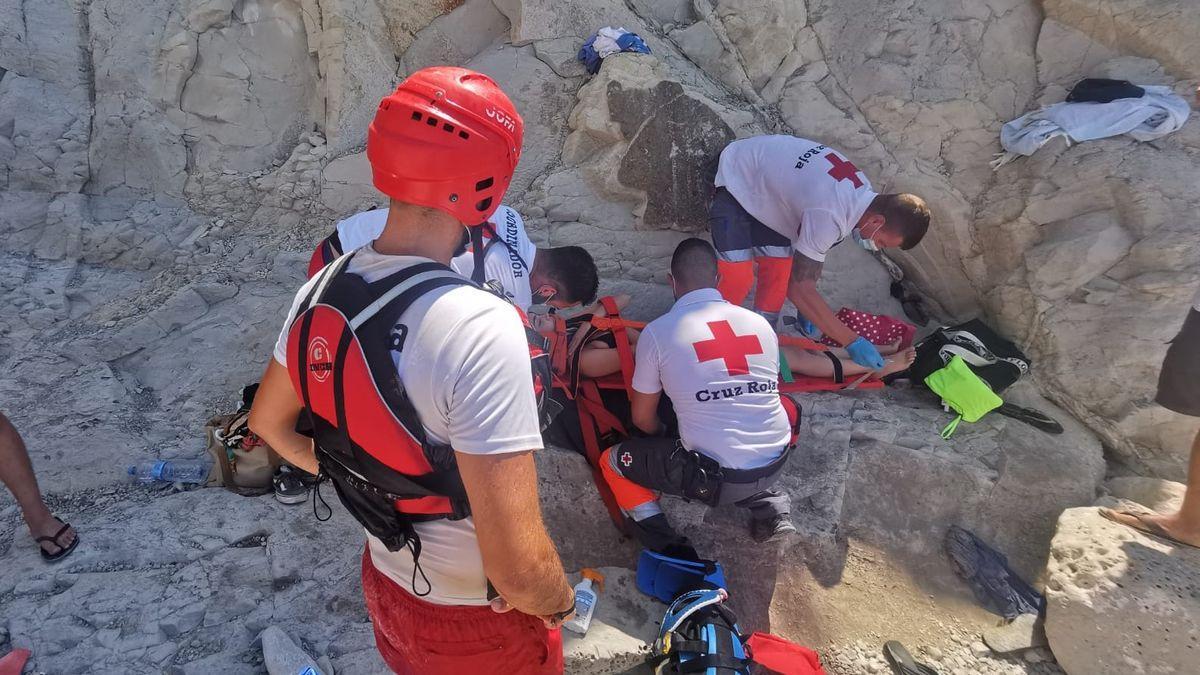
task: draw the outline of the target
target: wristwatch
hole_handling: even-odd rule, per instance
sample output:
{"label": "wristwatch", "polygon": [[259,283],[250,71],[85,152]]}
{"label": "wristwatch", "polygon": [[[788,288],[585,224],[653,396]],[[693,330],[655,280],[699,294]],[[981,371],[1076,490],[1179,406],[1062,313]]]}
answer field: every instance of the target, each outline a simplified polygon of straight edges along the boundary
{"label": "wristwatch", "polygon": [[572,592],[572,602],[567,608],[559,612],[550,615],[546,618],[551,620],[554,624],[560,624],[571,615],[575,612],[574,594]]}

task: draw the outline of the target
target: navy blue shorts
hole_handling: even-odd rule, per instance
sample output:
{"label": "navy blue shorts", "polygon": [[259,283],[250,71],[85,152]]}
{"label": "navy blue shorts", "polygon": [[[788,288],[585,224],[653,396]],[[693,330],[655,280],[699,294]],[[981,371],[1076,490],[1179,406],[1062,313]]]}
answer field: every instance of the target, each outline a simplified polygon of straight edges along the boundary
{"label": "navy blue shorts", "polygon": [[723,186],[716,190],[709,212],[709,223],[713,244],[720,260],[727,262],[740,262],[762,257],[775,258],[792,258],[792,245],[789,239],[768,227],[748,213]]}

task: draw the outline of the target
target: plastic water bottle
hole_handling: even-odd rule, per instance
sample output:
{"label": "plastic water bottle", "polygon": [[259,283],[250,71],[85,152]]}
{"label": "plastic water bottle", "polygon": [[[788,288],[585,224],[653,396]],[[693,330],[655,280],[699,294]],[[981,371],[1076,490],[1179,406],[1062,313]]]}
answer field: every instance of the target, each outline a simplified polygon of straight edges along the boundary
{"label": "plastic water bottle", "polygon": [[198,484],[206,481],[209,473],[210,463],[206,460],[153,460],[141,462],[128,468],[127,473],[132,479],[145,484],[159,482],[193,484]]}
{"label": "plastic water bottle", "polygon": [[563,627],[581,636],[586,634],[592,620],[599,591],[603,591],[604,576],[596,570],[589,568],[584,568],[581,573],[584,578],[575,587],[575,614],[571,619],[564,623]]}

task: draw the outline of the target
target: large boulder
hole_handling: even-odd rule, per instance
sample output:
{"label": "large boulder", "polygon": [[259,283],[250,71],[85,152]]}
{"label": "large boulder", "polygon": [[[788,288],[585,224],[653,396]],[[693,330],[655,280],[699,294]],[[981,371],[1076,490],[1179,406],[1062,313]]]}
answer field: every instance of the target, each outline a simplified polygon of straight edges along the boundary
{"label": "large boulder", "polygon": [[[898,559],[940,560],[944,533],[951,524],[968,528],[1004,552],[1023,577],[1033,580],[1043,566],[1056,519],[1063,509],[1092,503],[1105,469],[1099,442],[1081,426],[1022,386],[1011,397],[1024,405],[1035,406],[1064,421],[1065,434],[1055,437],[1008,418],[992,415],[974,425],[963,424],[948,442],[937,433],[951,418],[928,392],[893,390],[848,395],[808,394],[801,396],[805,423],[800,442],[776,487],[791,495],[793,521],[802,533],[792,548],[781,550],[755,545],[749,537],[747,511],[733,507],[714,509],[672,498],[664,499],[664,509],[678,530],[725,565],[738,613],[749,630],[771,627],[774,609],[805,607],[808,587],[796,581],[796,568],[803,564],[822,587],[838,585],[847,562],[846,539]],[[593,487],[586,464],[581,456],[550,448],[537,456],[545,521],[569,569],[599,565],[632,567],[638,546],[617,536]],[[925,572],[942,583],[953,574],[944,563]],[[852,621],[853,607],[840,616]]]}
{"label": "large boulder", "polygon": [[[1073,508],[1062,514],[1052,543],[1045,592],[1047,600],[1046,632],[1058,663],[1071,675],[1119,675],[1148,673],[1195,673],[1200,640],[1200,549],[1173,545],[1104,519],[1095,508]],[[1113,500],[1102,500],[1103,504],[1114,505]]]}
{"label": "large boulder", "polygon": [[[999,328],[1029,349],[1043,390],[1099,434],[1119,459],[1147,473],[1182,478],[1189,436],[1185,421],[1153,405],[1153,387],[1166,343],[1178,328],[1200,275],[1194,227],[1196,203],[1188,186],[1200,137],[1200,124],[1193,119],[1179,131],[1150,145],[1123,138],[1082,143],[1068,149],[1057,143],[993,173],[988,166],[1001,124],[1031,109],[1063,100],[1068,88],[1083,77],[1113,77],[1173,86],[1190,99],[1190,85],[1175,78],[1193,78],[1195,41],[1186,38],[1199,19],[1192,4],[1121,0],[1087,3],[1065,0],[1044,3],[1045,20],[1033,2],[1005,0],[987,4],[923,3],[808,2],[818,42],[784,88],[779,107],[790,127],[798,133],[818,133],[863,164],[885,167],[876,183],[882,189],[914,191],[928,199],[935,217],[930,235],[917,249],[895,255],[899,263],[951,316],[965,318],[983,309]],[[848,112],[844,121],[830,111],[826,100]]]}

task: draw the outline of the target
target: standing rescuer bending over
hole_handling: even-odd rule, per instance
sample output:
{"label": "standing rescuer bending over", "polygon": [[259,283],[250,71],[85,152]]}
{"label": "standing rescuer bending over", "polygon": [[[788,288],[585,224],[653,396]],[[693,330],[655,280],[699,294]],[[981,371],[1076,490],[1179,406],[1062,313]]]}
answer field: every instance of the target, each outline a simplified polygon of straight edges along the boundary
{"label": "standing rescuer bending over", "polygon": [[[368,532],[362,563],[362,585],[381,655],[394,672],[425,675],[460,673],[562,673],[561,623],[573,610],[573,592],[541,519],[533,452],[541,447],[538,401],[545,395],[546,359],[528,338],[522,315],[510,303],[477,287],[447,267],[466,227],[483,223],[499,205],[519,159],[523,124],[507,96],[487,77],[465,69],[444,67],[418,70],[381,102],[368,134],[367,151],[376,187],[391,198],[385,229],[374,242],[335,261],[311,279],[296,296],[251,411],[250,426],[282,456],[303,469],[331,479],[343,503]],[[313,426],[315,441],[293,431],[303,406]]]}
{"label": "standing rescuer bending over", "polygon": [[819,331],[845,346],[855,363],[878,371],[885,361],[873,344],[843,324],[818,292],[817,285],[828,250],[849,236],[870,252],[895,246],[907,250],[917,246],[929,227],[930,213],[923,199],[911,194],[876,194],[863,173],[841,153],[816,142],[782,134],[742,139],[729,144],[721,153],[715,183],[717,188],[709,216],[712,239],[720,260],[720,292],[730,303],[742,304],[754,283],[757,262],[755,309],[776,327],[785,298],[791,300],[800,313],[798,324],[805,335],[818,338]]}

